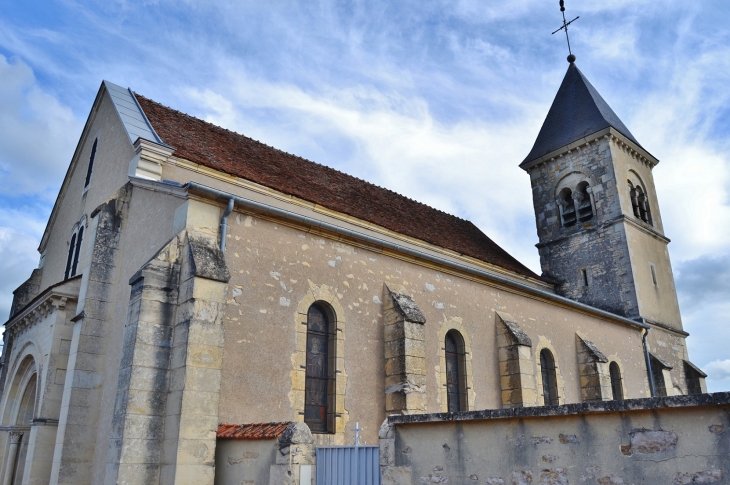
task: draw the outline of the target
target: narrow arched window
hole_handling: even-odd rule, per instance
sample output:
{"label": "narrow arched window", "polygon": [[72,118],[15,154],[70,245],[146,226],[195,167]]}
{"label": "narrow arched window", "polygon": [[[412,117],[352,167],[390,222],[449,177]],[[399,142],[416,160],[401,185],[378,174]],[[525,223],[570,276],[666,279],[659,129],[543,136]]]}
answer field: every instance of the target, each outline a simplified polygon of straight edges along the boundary
{"label": "narrow arched window", "polygon": [[67,261],[64,277],[64,279],[68,279],[71,275],[71,270],[75,253],[76,247],[76,243],[77,235],[75,232],[72,236],[69,246]]}
{"label": "narrow arched window", "polygon": [[636,189],[633,184],[629,180],[628,184],[629,194],[631,202],[633,213],[635,217],[640,218],[639,206],[638,197],[638,193]]}
{"label": "narrow arched window", "polygon": [[93,166],[97,149],[97,145],[98,139],[95,140],[93,144],[91,153],[88,165],[87,171],[84,188],[87,188],[89,185],[93,170]]}
{"label": "narrow arched window", "polygon": [[611,362],[609,366],[609,371],[611,383],[612,392],[613,400],[620,400],[624,399],[623,395],[623,391],[622,380],[620,369],[616,362]]}
{"label": "narrow arched window", "polygon": [[545,406],[559,405],[555,360],[551,352],[547,349],[542,349],[540,353],[540,359],[542,382],[544,402]]}
{"label": "narrow arched window", "polygon": [[589,191],[589,186],[587,182],[581,182],[576,188],[574,195],[576,201],[578,214],[578,218],[581,222],[585,222],[593,218],[594,214]]}
{"label": "narrow arched window", "polygon": [[324,308],[314,303],[308,310],[307,321],[305,396],[304,420],[313,433],[328,433],[333,431],[334,415],[333,397],[335,369],[331,358],[335,355],[332,322]]}
{"label": "narrow arched window", "polygon": [[71,269],[71,273],[70,276],[75,276],[77,272],[80,254],[83,238],[84,233],[84,229],[83,225],[79,227],[78,236],[76,243],[76,247],[74,253],[74,257]]}
{"label": "narrow arched window", "polygon": [[447,408],[449,412],[455,412],[468,410],[467,396],[466,391],[466,374],[464,342],[460,333],[455,330],[450,330],[445,337],[445,348],[447,399]]}
{"label": "narrow arched window", "polygon": [[557,201],[560,208],[561,218],[563,226],[568,227],[574,225],[577,219],[576,216],[575,204],[573,200],[572,191],[565,187],[559,194]]}

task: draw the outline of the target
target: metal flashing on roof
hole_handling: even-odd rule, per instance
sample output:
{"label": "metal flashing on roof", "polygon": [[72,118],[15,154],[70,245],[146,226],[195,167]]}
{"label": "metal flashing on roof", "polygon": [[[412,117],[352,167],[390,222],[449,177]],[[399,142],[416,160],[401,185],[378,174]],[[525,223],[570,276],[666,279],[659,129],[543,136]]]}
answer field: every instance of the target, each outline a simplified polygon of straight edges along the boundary
{"label": "metal flashing on roof", "polygon": [[117,112],[127,132],[131,143],[133,143],[139,138],[151,141],[160,144],[165,145],[152,127],[142,109],[136,99],[131,89],[124,88],[108,81],[103,81]]}

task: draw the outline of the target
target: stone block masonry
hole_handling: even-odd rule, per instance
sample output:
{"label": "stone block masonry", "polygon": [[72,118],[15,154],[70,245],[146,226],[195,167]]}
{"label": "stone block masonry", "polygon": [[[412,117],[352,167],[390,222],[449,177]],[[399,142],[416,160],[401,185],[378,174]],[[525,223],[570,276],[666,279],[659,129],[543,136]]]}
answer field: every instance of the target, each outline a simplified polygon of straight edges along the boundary
{"label": "stone block masonry", "polygon": [[132,290],[115,408],[112,434],[108,451],[106,484],[213,484],[215,469],[214,460],[222,359],[223,329],[221,324],[229,275],[223,255],[212,237],[183,231],[167,245],[130,280]]}

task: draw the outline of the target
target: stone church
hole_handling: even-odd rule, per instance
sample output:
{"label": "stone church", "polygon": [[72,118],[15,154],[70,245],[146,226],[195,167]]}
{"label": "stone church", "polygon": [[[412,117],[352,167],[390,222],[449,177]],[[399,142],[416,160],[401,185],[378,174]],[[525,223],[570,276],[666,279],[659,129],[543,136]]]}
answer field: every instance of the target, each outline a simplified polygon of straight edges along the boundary
{"label": "stone church", "polygon": [[[312,458],[312,448],[352,445],[357,422],[363,444],[377,444],[379,428],[387,416],[521,408],[704,393],[704,374],[689,361],[652,169],[660,162],[637,140],[575,64],[571,63],[530,153],[520,165],[531,182],[542,274],[534,274],[471,223],[354,177],[205,122],[106,81],[102,82],[39,245],[40,263],[16,292],[5,328],[1,378],[0,478],[2,484],[229,484],[305,483],[291,464]],[[287,444],[272,453],[271,440]]]}

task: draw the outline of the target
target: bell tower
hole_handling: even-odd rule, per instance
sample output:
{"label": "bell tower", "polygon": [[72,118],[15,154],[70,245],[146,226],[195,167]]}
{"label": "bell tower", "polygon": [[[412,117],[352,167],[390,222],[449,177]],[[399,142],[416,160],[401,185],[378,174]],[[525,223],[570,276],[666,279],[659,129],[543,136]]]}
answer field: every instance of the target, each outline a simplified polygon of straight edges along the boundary
{"label": "bell tower", "polygon": [[556,292],[568,298],[647,324],[652,331],[647,336],[649,368],[656,395],[661,396],[705,392],[704,373],[689,361],[685,341],[688,335],[683,329],[667,245],[670,241],[664,233],[652,172],[659,161],[640,144],[575,64],[575,57],[571,55],[569,67],[532,149],[520,166],[530,175],[539,242],[538,247],[543,275],[556,281]]}
{"label": "bell tower", "polygon": [[574,63],[570,62],[569,67],[532,149],[520,166],[530,175],[539,241],[538,245],[543,273],[556,281],[558,292],[569,298],[624,316],[682,332],[682,325],[667,246],[670,240],[665,237],[652,172],[658,161],[637,140]]}

